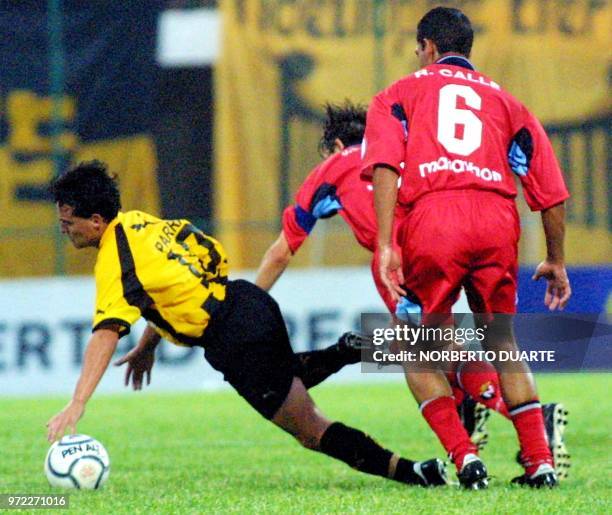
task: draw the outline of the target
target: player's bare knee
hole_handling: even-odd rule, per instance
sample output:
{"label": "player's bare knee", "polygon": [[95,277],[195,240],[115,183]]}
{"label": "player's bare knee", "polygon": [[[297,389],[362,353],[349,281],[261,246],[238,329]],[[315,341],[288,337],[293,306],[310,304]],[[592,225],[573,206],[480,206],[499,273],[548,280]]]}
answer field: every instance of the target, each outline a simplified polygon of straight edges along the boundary
{"label": "player's bare knee", "polygon": [[303,447],[311,450],[315,450],[315,451],[319,449],[320,440],[320,436],[312,432],[309,431],[302,433],[295,435],[295,436],[298,441]]}
{"label": "player's bare knee", "polygon": [[305,404],[304,409],[295,420],[295,429],[294,436],[300,443],[305,448],[318,451],[321,438],[325,431],[329,427],[330,423],[319,411],[314,403],[310,402]]}

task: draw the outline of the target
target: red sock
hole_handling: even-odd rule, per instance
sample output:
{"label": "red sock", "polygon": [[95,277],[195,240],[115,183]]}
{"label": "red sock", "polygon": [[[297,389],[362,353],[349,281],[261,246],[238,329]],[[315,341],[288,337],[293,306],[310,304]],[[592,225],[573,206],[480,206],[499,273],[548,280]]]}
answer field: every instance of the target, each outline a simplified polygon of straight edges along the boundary
{"label": "red sock", "polygon": [[439,397],[421,404],[421,411],[424,417],[442,444],[451,459],[455,464],[459,470],[463,462],[465,455],[471,453],[478,454],[476,446],[471,441],[459,418],[453,397]]}
{"label": "red sock", "polygon": [[476,401],[497,412],[509,419],[510,415],[507,407],[501,393],[501,389],[498,375],[496,369],[489,363],[485,361],[475,361],[473,362],[464,362],[458,367],[456,375],[458,384],[463,391]]}
{"label": "red sock", "polygon": [[546,463],[553,466],[553,459],[550,451],[548,445],[541,405],[537,399],[518,405],[510,410],[511,419],[517,432],[520,445],[522,458],[527,474],[532,475],[542,463]]}

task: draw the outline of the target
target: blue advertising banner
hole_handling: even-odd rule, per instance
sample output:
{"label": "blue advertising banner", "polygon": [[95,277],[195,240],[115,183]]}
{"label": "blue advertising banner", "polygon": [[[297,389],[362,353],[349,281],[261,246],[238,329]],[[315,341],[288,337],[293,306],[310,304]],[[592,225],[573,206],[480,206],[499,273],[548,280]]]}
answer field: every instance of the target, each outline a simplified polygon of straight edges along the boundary
{"label": "blue advertising banner", "polygon": [[[564,312],[575,313],[612,313],[612,266],[592,266],[590,267],[568,267],[568,274],[572,289],[572,297]],[[544,303],[544,296],[547,285],[543,279],[536,283],[531,278],[536,267],[522,267],[519,273],[518,302],[518,313],[544,313],[548,311]]]}

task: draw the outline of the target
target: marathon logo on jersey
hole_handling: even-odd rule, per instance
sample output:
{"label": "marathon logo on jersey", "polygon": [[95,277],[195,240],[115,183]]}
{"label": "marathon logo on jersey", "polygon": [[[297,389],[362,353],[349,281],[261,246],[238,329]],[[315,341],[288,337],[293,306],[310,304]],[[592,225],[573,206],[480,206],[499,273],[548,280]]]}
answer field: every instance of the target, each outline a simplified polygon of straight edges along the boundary
{"label": "marathon logo on jersey", "polygon": [[486,182],[502,182],[502,176],[499,172],[486,168],[481,168],[469,161],[458,159],[450,159],[443,156],[434,161],[419,164],[419,170],[421,177],[425,177],[429,174],[441,171],[451,171],[457,174],[466,172],[471,173],[480,179]]}

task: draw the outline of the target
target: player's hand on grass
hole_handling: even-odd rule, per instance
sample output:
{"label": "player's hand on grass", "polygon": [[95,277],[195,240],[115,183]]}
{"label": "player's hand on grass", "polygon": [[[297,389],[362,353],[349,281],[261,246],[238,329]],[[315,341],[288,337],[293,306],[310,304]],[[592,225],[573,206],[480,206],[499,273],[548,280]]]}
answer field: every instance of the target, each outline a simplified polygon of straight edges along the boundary
{"label": "player's hand on grass", "polygon": [[84,413],[85,403],[73,399],[63,410],[48,421],[46,426],[48,430],[47,438],[49,442],[53,442],[61,438],[65,433],[66,429],[69,429],[70,433],[68,434],[76,434],[76,425]]}
{"label": "player's hand on grass", "polygon": [[129,386],[131,377],[132,383],[133,390],[141,390],[143,385],[143,379],[146,374],[147,384],[149,386],[151,379],[151,373],[154,363],[154,348],[137,346],[114,363],[115,366],[120,366],[126,363],[128,364],[125,376],[125,386]]}
{"label": "player's hand on grass", "polygon": [[382,282],[387,288],[396,302],[399,302],[401,296],[406,295],[406,292],[402,287],[404,280],[401,264],[401,260],[397,251],[393,249],[391,245],[386,245],[381,247],[380,254],[379,271]]}
{"label": "player's hand on grass", "polygon": [[571,295],[571,289],[570,284],[564,264],[552,262],[545,260],[538,265],[532,279],[537,281],[541,278],[547,279],[547,285],[544,302],[551,312],[556,309],[563,310],[567,304]]}

